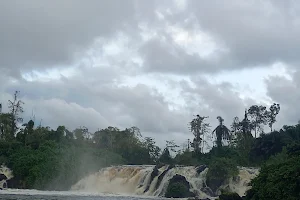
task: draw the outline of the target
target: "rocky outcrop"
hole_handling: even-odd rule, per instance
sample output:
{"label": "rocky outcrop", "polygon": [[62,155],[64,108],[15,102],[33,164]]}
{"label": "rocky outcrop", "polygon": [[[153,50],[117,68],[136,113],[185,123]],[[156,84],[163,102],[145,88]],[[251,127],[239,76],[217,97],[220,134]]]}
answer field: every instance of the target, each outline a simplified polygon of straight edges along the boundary
{"label": "rocky outcrop", "polygon": [[155,188],[157,189],[161,183],[164,177],[168,171],[174,167],[173,165],[169,165],[165,171],[164,170],[162,174],[158,176],[158,178]]}
{"label": "rocky outcrop", "polygon": [[166,194],[165,193],[165,197],[172,198],[180,198],[195,197],[196,195],[192,192],[190,192],[191,187],[189,182],[188,182],[184,176],[177,174],[170,179]]}
{"label": "rocky outcrop", "polygon": [[151,172],[150,179],[147,185],[145,190],[144,191],[145,194],[149,189],[152,182],[155,177],[158,176],[159,172],[159,170],[157,169],[159,169],[157,165],[153,168],[153,171]]}
{"label": "rocky outcrop", "polygon": [[201,166],[197,166],[196,169],[197,173],[199,174],[204,171],[207,167],[206,165],[199,165]]}
{"label": "rocky outcrop", "polygon": [[7,176],[1,173],[0,174],[0,181],[7,180],[9,178],[5,177]]}

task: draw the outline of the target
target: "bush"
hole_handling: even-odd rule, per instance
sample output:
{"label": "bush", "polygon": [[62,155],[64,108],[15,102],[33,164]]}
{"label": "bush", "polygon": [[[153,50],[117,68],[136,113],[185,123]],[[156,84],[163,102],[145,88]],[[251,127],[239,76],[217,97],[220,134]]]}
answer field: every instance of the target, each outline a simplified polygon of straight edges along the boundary
{"label": "bush", "polygon": [[207,186],[211,188],[215,193],[219,187],[228,179],[231,177],[236,176],[238,173],[237,165],[235,163],[232,159],[220,158],[216,158],[209,164],[209,168],[207,174]]}
{"label": "bush", "polygon": [[252,200],[264,200],[268,199],[277,200],[283,199],[290,200],[296,200],[300,199],[300,157],[297,153],[298,151],[296,146],[289,148],[286,153],[287,155],[286,157],[285,152],[283,152],[274,157],[262,167],[259,175],[251,181],[252,189],[247,192],[247,199]]}
{"label": "bush", "polygon": [[194,193],[190,192],[190,185],[189,183],[184,176],[176,174],[170,179],[165,196],[165,197],[172,198],[170,197],[177,198],[195,197]]}
{"label": "bush", "polygon": [[174,198],[183,198],[188,197],[190,192],[189,193],[189,188],[184,184],[180,182],[176,182],[178,183],[173,183],[169,184],[169,185],[166,192],[165,197],[169,198],[173,197]]}

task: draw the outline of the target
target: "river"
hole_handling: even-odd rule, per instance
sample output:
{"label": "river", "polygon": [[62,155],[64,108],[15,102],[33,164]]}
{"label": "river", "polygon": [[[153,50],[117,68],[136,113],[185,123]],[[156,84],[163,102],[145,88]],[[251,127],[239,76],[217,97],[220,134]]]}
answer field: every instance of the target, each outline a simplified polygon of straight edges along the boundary
{"label": "river", "polygon": [[69,191],[48,191],[28,190],[24,190],[8,189],[6,190],[0,190],[0,199],[11,200],[151,200],[164,199],[166,198],[151,197],[139,196],[117,195],[112,194],[92,193],[83,192]]}

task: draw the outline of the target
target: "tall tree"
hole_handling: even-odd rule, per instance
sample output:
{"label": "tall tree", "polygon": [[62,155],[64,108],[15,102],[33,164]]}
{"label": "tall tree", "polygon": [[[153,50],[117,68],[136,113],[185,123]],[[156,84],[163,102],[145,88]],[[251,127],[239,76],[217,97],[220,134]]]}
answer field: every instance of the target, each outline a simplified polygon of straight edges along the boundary
{"label": "tall tree", "polygon": [[273,130],[273,125],[276,121],[276,117],[279,113],[280,109],[280,104],[274,103],[270,106],[270,108],[269,109],[267,118],[268,124],[271,130],[272,133]]}
{"label": "tall tree", "polygon": [[219,125],[214,129],[212,133],[214,134],[215,132],[217,139],[216,141],[217,147],[221,147],[222,145],[222,140],[227,140],[227,142],[230,138],[230,132],[228,128],[223,124],[224,120],[221,116],[218,116],[217,118],[219,122]]}
{"label": "tall tree", "polygon": [[[201,151],[201,144],[205,144],[203,142],[204,134],[206,134],[208,132],[210,125],[209,127],[209,123],[206,123],[204,120],[209,117],[203,117],[199,115],[196,115],[196,119],[195,117],[189,124],[190,131],[194,134],[194,139],[192,145],[196,153],[200,153]],[[203,152],[203,148],[202,146],[202,150]]]}
{"label": "tall tree", "polygon": [[265,125],[267,122],[268,117],[268,113],[265,106],[252,105],[248,110],[248,114],[249,114],[251,120],[251,124],[254,130],[255,134],[255,138],[257,137],[257,133],[262,130],[263,130],[262,125]]}
{"label": "tall tree", "polygon": [[250,120],[248,118],[248,114],[246,109],[245,111],[244,118],[238,125],[238,130],[236,136],[236,146],[243,155],[248,156],[249,152],[250,152],[251,146],[253,142],[253,137],[251,133],[251,129],[252,129]]}
{"label": "tall tree", "polygon": [[158,159],[160,154],[161,149],[157,146],[155,140],[153,138],[149,137],[145,137],[143,143],[143,144],[148,151],[151,158],[154,162],[157,162]]}
{"label": "tall tree", "polygon": [[24,102],[18,99],[19,93],[20,93],[19,91],[15,91],[13,100],[8,100],[8,107],[10,111],[12,120],[11,121],[11,130],[10,137],[14,137],[17,127],[17,123],[19,122],[23,122],[23,118],[18,115],[22,114],[24,111],[22,106],[24,103]]}
{"label": "tall tree", "polygon": [[231,127],[231,132],[230,145],[234,145],[236,144],[236,140],[235,142],[238,132],[241,131],[240,121],[238,117],[236,117],[238,116],[234,117],[233,121],[230,127]]}

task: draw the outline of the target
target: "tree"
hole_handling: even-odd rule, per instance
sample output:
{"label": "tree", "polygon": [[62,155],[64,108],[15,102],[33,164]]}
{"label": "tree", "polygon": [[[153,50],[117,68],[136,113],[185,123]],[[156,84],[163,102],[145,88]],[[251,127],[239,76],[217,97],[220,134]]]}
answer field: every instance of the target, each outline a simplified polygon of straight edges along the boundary
{"label": "tree", "polygon": [[214,129],[212,133],[216,133],[217,140],[216,141],[217,147],[221,147],[222,145],[222,139],[228,141],[230,138],[230,132],[228,128],[224,125],[223,126],[224,119],[220,116],[217,117],[217,118],[219,122],[219,125]]}
{"label": "tree", "polygon": [[78,141],[83,141],[86,137],[87,139],[88,133],[88,129],[85,127],[79,127],[81,128],[76,128],[73,132],[75,136]]}
{"label": "tree", "polygon": [[145,137],[143,144],[148,151],[152,160],[155,162],[157,162],[158,159],[160,154],[161,149],[157,146],[155,145],[156,143],[153,138],[149,137]]}
{"label": "tree", "polygon": [[10,110],[12,120],[11,121],[11,131],[10,136],[12,139],[15,135],[15,134],[17,127],[17,123],[19,122],[23,122],[23,118],[19,116],[20,114],[24,112],[23,109],[22,104],[23,106],[24,102],[18,99],[19,91],[15,91],[13,100],[8,100],[8,107]]}
{"label": "tree", "polygon": [[250,182],[252,187],[247,193],[246,199],[253,200],[251,199],[260,200],[271,199],[278,200],[285,199],[292,200],[296,200],[300,199],[300,170],[300,144],[295,144],[290,146],[284,151],[282,153],[278,154],[268,161],[261,167],[259,175]]}
{"label": "tree", "polygon": [[18,132],[16,137],[17,141],[22,142],[25,146],[26,144],[26,137],[29,135],[33,135],[34,131],[34,122],[35,121],[31,120],[27,123],[26,123],[22,125],[26,127],[23,129],[22,129]]}
{"label": "tree", "polygon": [[276,121],[276,117],[279,113],[280,109],[280,104],[278,104],[274,103],[274,104],[270,106],[267,117],[268,124],[271,130],[272,133],[273,130],[273,125]]}
{"label": "tree", "polygon": [[[250,119],[249,121],[248,116],[247,110],[245,110],[244,118],[242,121],[234,125],[237,127],[237,131],[236,135],[235,142],[236,147],[239,151],[244,157],[248,157],[253,141],[253,137],[251,133],[251,129],[252,130]],[[238,122],[237,120],[236,122]]]}
{"label": "tree", "polygon": [[235,116],[231,125],[231,132],[230,145],[231,145],[235,146],[236,144],[236,140],[238,133],[242,130],[241,128],[241,124],[239,119],[236,115],[236,118]]}
{"label": "tree", "polygon": [[190,131],[194,134],[194,139],[192,143],[192,147],[193,147],[195,152],[198,153],[202,152],[201,151],[201,144],[203,144],[203,136],[208,132],[210,125],[209,127],[209,123],[205,123],[204,120],[209,117],[204,117],[197,115],[196,114],[196,118],[193,119],[189,124]]}
{"label": "tree", "polygon": [[12,119],[11,114],[9,113],[3,113],[1,114],[0,115],[0,138],[6,140],[10,138],[11,129]]}
{"label": "tree", "polygon": [[262,125],[267,123],[268,115],[268,113],[265,106],[252,105],[248,110],[248,114],[249,114],[251,120],[251,124],[254,130],[255,134],[255,139],[257,136],[257,132],[263,130]]}
{"label": "tree", "polygon": [[159,162],[163,164],[173,164],[173,160],[170,153],[169,149],[166,147],[163,151],[159,159]]}

